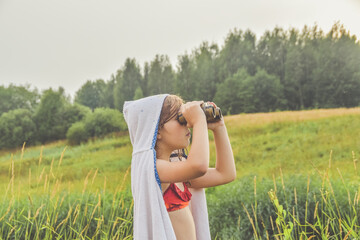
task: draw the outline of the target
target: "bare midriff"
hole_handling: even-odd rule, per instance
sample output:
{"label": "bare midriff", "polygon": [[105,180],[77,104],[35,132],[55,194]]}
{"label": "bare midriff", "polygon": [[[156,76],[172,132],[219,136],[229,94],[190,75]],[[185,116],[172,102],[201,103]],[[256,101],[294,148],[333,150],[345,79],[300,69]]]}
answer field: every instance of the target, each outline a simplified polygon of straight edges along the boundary
{"label": "bare midriff", "polygon": [[[177,240],[196,240],[196,233],[195,226],[192,214],[190,210],[189,206],[177,210],[169,212],[168,212]],[[184,192],[184,188],[183,183],[175,183],[178,188]],[[163,194],[169,186],[170,184],[166,183],[164,184],[162,184]]]}

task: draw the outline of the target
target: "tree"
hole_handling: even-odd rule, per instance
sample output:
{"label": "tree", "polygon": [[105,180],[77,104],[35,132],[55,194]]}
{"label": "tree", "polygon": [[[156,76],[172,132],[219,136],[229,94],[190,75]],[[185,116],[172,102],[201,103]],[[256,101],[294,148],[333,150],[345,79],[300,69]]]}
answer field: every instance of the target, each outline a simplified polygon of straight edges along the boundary
{"label": "tree", "polygon": [[318,67],[314,75],[314,79],[316,91],[316,102],[322,107],[349,107],[358,106],[360,102],[360,67],[360,49],[359,45],[356,41],[356,37],[349,34],[341,24],[335,23],[331,30],[321,42],[319,49],[318,62]]}
{"label": "tree", "polygon": [[217,73],[218,68],[216,64],[216,59],[218,55],[219,51],[217,44],[211,44],[211,45],[207,42],[203,42],[200,46],[192,51],[191,55],[185,54],[178,57],[178,72],[175,79],[175,92],[181,96],[185,100],[194,100],[196,99],[205,101],[210,100],[212,101],[216,93]]}
{"label": "tree", "polygon": [[276,27],[272,32],[268,31],[261,37],[259,42],[257,46],[258,58],[258,66],[266,70],[270,74],[275,75],[279,77],[282,84],[284,79],[285,73],[285,66],[287,51],[288,36],[286,32],[282,28]]}
{"label": "tree", "polygon": [[249,77],[245,83],[245,88],[249,88],[253,91],[251,95],[247,95],[251,98],[247,99],[248,105],[251,102],[254,107],[254,109],[247,111],[256,112],[266,112],[284,108],[286,105],[286,101],[283,96],[283,87],[278,76],[268,74],[264,69],[259,68],[254,76]]}
{"label": "tree", "polygon": [[235,29],[230,32],[225,40],[224,46],[221,50],[219,56],[217,60],[219,65],[219,82],[223,82],[227,77],[231,76],[237,72],[241,68],[245,68],[251,76],[256,73],[257,60],[256,51],[256,35],[249,30],[248,29],[245,33],[240,30]]}
{"label": "tree", "polygon": [[143,93],[140,87],[138,87],[135,92],[134,99],[135,100],[139,99],[144,97]]}
{"label": "tree", "polygon": [[12,110],[8,112],[1,115],[0,120],[0,148],[10,148],[21,147],[24,142],[31,144],[35,143],[34,137],[36,130],[36,126],[32,118],[30,110],[26,109],[15,109],[17,110]]}
{"label": "tree", "polygon": [[272,110],[278,109],[284,106],[286,102],[282,96],[283,90],[282,86],[278,77],[273,75],[269,75],[265,70],[259,68],[254,76],[249,75],[246,69],[242,68],[235,74],[227,79],[222,83],[218,85],[218,90],[214,99],[217,105],[222,109],[224,113],[237,114],[243,112],[266,112]]}
{"label": "tree", "polygon": [[215,44],[210,45],[206,42],[203,42],[198,49],[193,52],[194,60],[195,67],[192,75],[195,89],[195,94],[194,98],[200,100],[208,101],[212,101],[214,97],[216,92],[217,72],[216,66],[215,64],[215,60],[218,54],[218,46]]}
{"label": "tree", "polygon": [[248,111],[253,109],[252,104],[248,105],[249,104],[243,100],[251,99],[252,95],[252,91],[248,88],[245,87],[245,81],[250,77],[246,69],[243,68],[238,70],[239,71],[230,77],[229,77],[222,83],[218,85],[216,94],[214,98],[214,102],[221,108],[224,114],[236,114],[242,112]]}
{"label": "tree", "polygon": [[106,81],[106,85],[104,93],[104,105],[102,106],[114,109],[115,108],[114,99],[114,90],[116,83],[115,77],[112,73],[111,78],[107,83]]}
{"label": "tree", "polygon": [[105,102],[105,93],[107,89],[106,83],[101,79],[99,79],[93,82],[89,80],[76,92],[75,98],[75,102],[90,107],[92,111],[96,108],[101,107],[105,107],[106,103]]}
{"label": "tree", "polygon": [[148,88],[149,76],[150,68],[149,63],[145,62],[144,67],[144,74],[140,85],[142,92],[144,96],[148,96]]}
{"label": "tree", "polygon": [[162,55],[156,55],[154,60],[152,62],[151,60],[148,76],[148,83],[147,88],[150,95],[166,93],[175,93],[174,88],[174,84],[175,76],[169,59],[168,56]]}
{"label": "tree", "polygon": [[115,108],[122,111],[123,105],[125,101],[129,100],[133,100],[136,88],[140,85],[142,77],[141,73],[140,68],[134,59],[127,58],[125,62],[125,65],[122,70],[118,70],[117,74],[115,78],[116,83],[115,84],[114,96]]}
{"label": "tree", "polygon": [[285,65],[285,74],[283,83],[284,87],[284,94],[288,104],[288,108],[291,109],[296,110],[313,107],[314,103],[313,71],[316,66],[316,61],[314,55],[315,48],[313,49],[307,38],[308,32],[305,27],[302,36],[295,36],[295,33],[291,35],[295,42],[288,47],[288,50]]}
{"label": "tree", "polygon": [[59,91],[53,91],[51,88],[45,91],[44,91],[39,105],[36,111],[34,116],[34,120],[37,126],[37,139],[43,143],[49,141],[56,140],[62,138],[65,134],[67,129],[65,127],[62,121],[62,114],[64,110],[66,102],[64,95]]}
{"label": "tree", "polygon": [[2,115],[1,114],[9,111],[21,108],[23,109],[27,109],[31,111],[35,111],[34,110],[38,104],[40,96],[36,88],[34,90],[30,90],[30,86],[29,85],[21,86],[17,86],[10,84],[7,88],[3,86],[0,86],[0,116]]}
{"label": "tree", "polygon": [[195,83],[196,79],[193,77],[195,65],[194,65],[192,57],[187,54],[178,57],[178,64],[177,69],[178,69],[175,80],[175,93],[181,96],[184,100],[188,101],[194,99],[195,93]]}

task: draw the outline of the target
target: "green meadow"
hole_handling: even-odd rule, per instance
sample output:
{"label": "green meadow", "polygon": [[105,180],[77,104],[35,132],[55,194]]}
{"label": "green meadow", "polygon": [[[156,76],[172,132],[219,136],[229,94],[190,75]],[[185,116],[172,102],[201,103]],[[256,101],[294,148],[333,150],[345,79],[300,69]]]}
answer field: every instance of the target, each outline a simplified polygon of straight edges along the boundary
{"label": "green meadow", "polygon": [[[214,239],[357,239],[360,233],[358,212],[359,188],[358,160],[360,152],[360,107],[349,109],[324,109],[304,111],[245,114],[226,116],[225,121],[233,149],[237,170],[237,180],[227,185],[206,189],[207,195],[211,233]],[[3,150],[0,153],[0,188],[2,192],[0,202],[0,236],[4,239],[132,239],[132,200],[130,188],[130,171],[132,147],[127,132],[113,134],[103,139],[93,139],[85,144],[74,146],[68,145],[66,141],[60,141],[40,146]],[[209,131],[210,147],[210,167],[215,167],[216,157],[213,136]]]}

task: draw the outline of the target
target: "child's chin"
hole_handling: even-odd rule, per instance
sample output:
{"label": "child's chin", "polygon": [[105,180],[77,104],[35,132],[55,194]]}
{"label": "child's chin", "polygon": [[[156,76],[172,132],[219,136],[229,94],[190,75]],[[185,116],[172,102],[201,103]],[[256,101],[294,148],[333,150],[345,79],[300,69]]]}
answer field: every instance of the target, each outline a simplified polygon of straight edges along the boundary
{"label": "child's chin", "polygon": [[176,148],[179,149],[183,149],[188,147],[190,145],[188,144],[182,144],[184,145],[180,145]]}
{"label": "child's chin", "polygon": [[185,148],[189,146],[190,145],[190,141],[188,141],[188,143],[181,148]]}

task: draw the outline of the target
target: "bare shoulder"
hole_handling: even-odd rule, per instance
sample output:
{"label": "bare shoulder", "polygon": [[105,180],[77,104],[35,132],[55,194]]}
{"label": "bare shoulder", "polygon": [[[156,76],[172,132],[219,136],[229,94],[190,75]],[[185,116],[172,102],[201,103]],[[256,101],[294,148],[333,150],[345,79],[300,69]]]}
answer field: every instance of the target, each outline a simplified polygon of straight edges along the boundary
{"label": "bare shoulder", "polygon": [[160,171],[162,168],[167,168],[165,167],[169,166],[170,162],[168,160],[162,159],[157,158],[156,161],[156,165],[158,172],[160,167]]}

